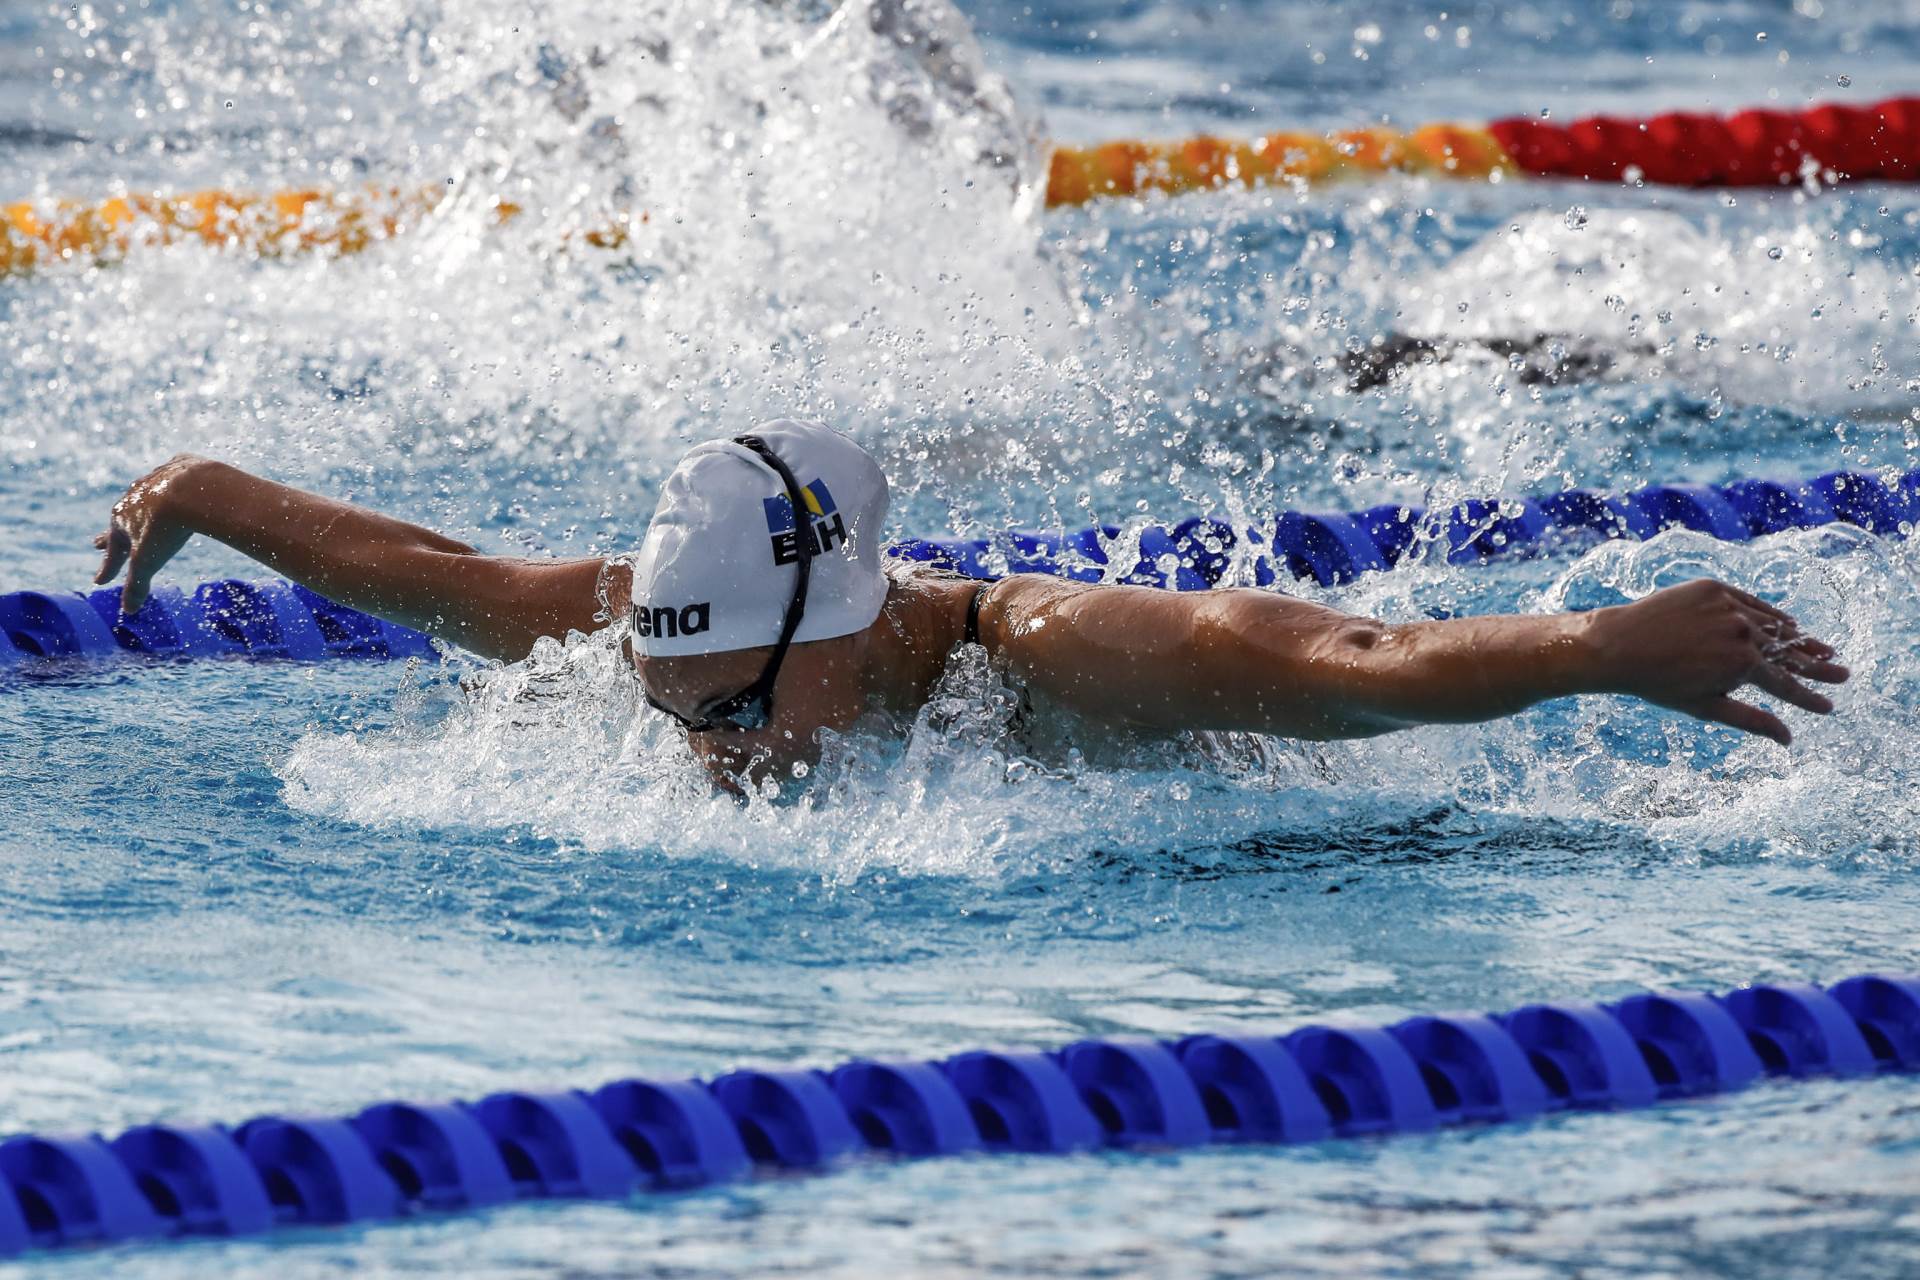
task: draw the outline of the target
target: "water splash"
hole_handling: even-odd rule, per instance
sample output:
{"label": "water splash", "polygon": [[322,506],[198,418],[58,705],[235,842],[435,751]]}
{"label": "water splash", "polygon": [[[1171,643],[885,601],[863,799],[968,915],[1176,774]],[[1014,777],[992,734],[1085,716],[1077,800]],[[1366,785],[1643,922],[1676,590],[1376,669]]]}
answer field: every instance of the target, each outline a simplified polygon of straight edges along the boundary
{"label": "water splash", "polygon": [[[692,440],[779,413],[819,414],[909,454],[959,422],[987,422],[1085,400],[1072,350],[1076,307],[1040,259],[1033,132],[953,11],[935,2],[855,4],[812,15],[742,1],[725,8],[661,0],[633,7],[358,5],[262,33],[292,67],[310,66],[349,38],[392,43],[368,111],[398,128],[397,99],[419,105],[425,123],[396,163],[392,144],[292,126],[291,148],[342,153],[329,182],[447,183],[453,195],[418,229],[357,259],[261,264],[191,246],[145,254],[107,271],[64,271],[9,291],[0,320],[22,351],[0,380],[0,396],[25,408],[0,437],[9,457],[77,462],[131,446],[146,454],[187,446],[313,474],[358,463],[461,468],[474,453],[578,473],[611,465],[628,493]],[[231,50],[150,24],[135,63],[164,83],[204,82]],[[582,237],[621,216],[632,217],[630,241],[616,253],[586,248]],[[527,210],[503,231],[490,208],[497,197]],[[267,164],[250,181],[270,186],[298,175]]]}
{"label": "water splash", "polygon": [[1902,402],[1920,382],[1920,344],[1910,336],[1920,327],[1920,287],[1909,273],[1877,252],[1886,230],[1857,225],[1860,212],[1829,205],[1809,209],[1809,217],[1782,228],[1713,217],[1703,225],[1676,212],[1647,208],[1582,210],[1578,220],[1541,211],[1520,216],[1399,295],[1409,331],[1424,335],[1486,339],[1538,332],[1637,356],[1619,374],[1661,370],[1735,401],[1877,408]]}
{"label": "water splash", "polygon": [[[1899,742],[1920,698],[1913,665],[1914,553],[1851,529],[1821,529],[1732,546],[1678,531],[1642,544],[1606,543],[1558,570],[1520,567],[1471,604],[1534,611],[1614,604],[1699,575],[1719,576],[1765,592],[1838,644],[1857,674],[1830,720],[1789,713],[1800,737],[1792,752],[1614,698],[1547,704],[1511,721],[1301,748],[1248,734],[1160,742],[1080,725],[1019,726],[1011,697],[973,653],[903,731],[875,724],[833,740],[803,786],[741,802],[713,793],[664,719],[641,710],[612,631],[543,645],[528,662],[477,674],[474,695],[379,736],[309,733],[280,770],[295,807],[361,823],[516,830],[592,850],[632,850],[805,870],[847,880],[877,871],[1001,880],[1102,855],[1199,857],[1240,844],[1319,840],[1331,829],[1402,824],[1441,798],[1521,824],[1542,818],[1675,848],[1831,860],[1839,849],[1909,851],[1916,809]],[[1325,598],[1387,618],[1418,618],[1440,601],[1469,604],[1474,570],[1427,568],[1374,576]]]}

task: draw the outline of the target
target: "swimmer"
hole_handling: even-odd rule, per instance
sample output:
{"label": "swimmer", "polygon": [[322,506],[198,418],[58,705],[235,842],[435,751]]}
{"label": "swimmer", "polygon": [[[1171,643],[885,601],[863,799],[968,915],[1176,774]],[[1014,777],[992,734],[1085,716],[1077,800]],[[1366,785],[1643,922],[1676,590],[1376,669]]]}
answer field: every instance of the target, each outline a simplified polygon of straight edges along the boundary
{"label": "swimmer", "polygon": [[1398,375],[1418,368],[1464,361],[1495,364],[1521,386],[1555,388],[1626,378],[1657,356],[1657,348],[1645,343],[1612,344],[1579,334],[1543,333],[1512,337],[1426,337],[1387,331],[1330,359],[1285,343],[1251,353],[1241,361],[1245,381],[1261,394],[1276,395],[1305,384],[1320,387],[1334,381],[1351,395],[1394,387]]}
{"label": "swimmer", "polygon": [[696,758],[729,789],[817,758],[821,729],[844,731],[875,710],[903,724],[929,699],[954,653],[975,643],[1036,714],[1060,713],[1088,726],[1136,732],[1245,731],[1302,739],[1366,737],[1424,724],[1480,722],[1514,714],[1544,700],[1575,695],[1623,695],[1788,744],[1792,735],[1777,714],[1735,694],[1748,687],[1803,710],[1826,715],[1833,703],[1812,684],[1841,684],[1849,674],[1830,645],[1802,632],[1790,615],[1739,588],[1703,578],[1593,612],[1385,623],[1257,588],[1188,593],[1021,574],[988,583],[883,562],[881,539],[889,488],[877,461],[846,437],[818,424],[781,421],[693,448],[668,477],[640,550],[631,556],[556,561],[490,556],[438,532],[182,454],[134,483],[113,509],[97,583],[126,572],[123,607],[138,610],[157,571],[196,534],[210,536],[325,596],[504,661],[524,658],[537,640],[629,621],[632,659],[646,702],[683,728]]}

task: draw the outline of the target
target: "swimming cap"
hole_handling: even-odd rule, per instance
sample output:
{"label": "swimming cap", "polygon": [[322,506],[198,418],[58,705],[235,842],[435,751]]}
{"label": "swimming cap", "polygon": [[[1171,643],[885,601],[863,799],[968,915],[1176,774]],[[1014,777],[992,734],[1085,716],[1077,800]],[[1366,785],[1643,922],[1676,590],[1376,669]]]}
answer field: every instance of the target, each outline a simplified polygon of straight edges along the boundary
{"label": "swimming cap", "polygon": [[633,569],[633,645],[640,654],[670,657],[775,645],[793,593],[802,536],[814,547],[806,606],[794,643],[834,638],[863,630],[878,617],[889,585],[881,567],[881,531],[888,500],[887,480],[876,460],[847,437],[818,423],[778,419],[753,431],[794,474],[808,509],[797,523],[783,479],[754,452],[730,440],[705,442],[689,452],[668,478]]}

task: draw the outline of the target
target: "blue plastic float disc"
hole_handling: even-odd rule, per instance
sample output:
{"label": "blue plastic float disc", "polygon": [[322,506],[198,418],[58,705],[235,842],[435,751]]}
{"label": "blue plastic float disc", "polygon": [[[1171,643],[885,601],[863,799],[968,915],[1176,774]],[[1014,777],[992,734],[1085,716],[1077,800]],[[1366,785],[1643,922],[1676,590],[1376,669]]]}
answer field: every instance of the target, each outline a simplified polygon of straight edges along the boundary
{"label": "blue plastic float disc", "polygon": [[744,1072],[719,1077],[710,1086],[715,1098],[735,1122],[749,1156],[756,1161],[791,1168],[808,1168],[821,1165],[860,1149],[865,1144],[847,1112],[819,1071]]}
{"label": "blue plastic float disc", "polygon": [[407,1200],[438,1209],[477,1208],[509,1201],[515,1197],[515,1186],[494,1139],[470,1111],[453,1104],[386,1103],[367,1108],[352,1118],[350,1123]]}
{"label": "blue plastic float disc", "polygon": [[471,1112],[494,1141],[520,1196],[613,1199],[627,1197],[644,1181],[641,1171],[584,1096],[578,1092],[506,1092],[489,1096],[472,1106]]}
{"label": "blue plastic float disc", "polygon": [[1662,1097],[1699,1095],[1742,1088],[1763,1074],[1763,1066],[1750,1045],[1744,1031],[1724,1007],[1700,993],[1667,992],[1634,996],[1606,1007],[1634,1039]]}
{"label": "blue plastic float disc", "polygon": [[183,1128],[155,1125],[132,1128],[112,1142],[111,1149],[153,1209],[178,1233],[238,1236],[266,1231],[275,1224],[275,1216],[259,1174],[229,1133],[212,1127]]}
{"label": "blue plastic float disc", "polygon": [[1843,981],[1828,990],[1828,994],[1852,1017],[1877,1062],[1885,1068],[1909,1071],[1920,1070],[1920,976],[1893,976],[1865,975]]}
{"label": "blue plastic float disc", "polygon": [[869,1147],[911,1156],[948,1155],[980,1150],[983,1145],[977,1126],[963,1098],[946,1075],[927,1063],[855,1061],[836,1069],[829,1078],[832,1089]]}
{"label": "blue plastic float disc", "polygon": [[1061,1065],[1113,1144],[1125,1146],[1192,1146],[1210,1142],[1213,1131],[1195,1083],[1175,1055],[1164,1046],[1151,1042],[1117,1042],[1090,1040],[1069,1046],[1058,1054]]}
{"label": "blue plastic float disc", "polygon": [[1358,1136],[1398,1131],[1420,1131],[1435,1128],[1440,1120],[1417,1065],[1398,1039],[1377,1028],[1304,1027],[1285,1038],[1285,1045],[1302,1067],[1326,1107],[1337,1135]]}
{"label": "blue plastic float disc", "polygon": [[656,1187],[687,1187],[732,1180],[745,1175],[752,1166],[733,1119],[705,1087],[694,1081],[653,1082],[629,1079],[604,1086],[590,1095],[591,1104],[636,1164],[649,1175]]}
{"label": "blue plastic float disc", "polygon": [[0,1174],[11,1186],[20,1217],[31,1243],[45,1247],[110,1242],[164,1234],[164,1224],[135,1183],[133,1176],[102,1139],[90,1136],[44,1137],[22,1136],[0,1143]]}
{"label": "blue plastic float disc", "polygon": [[1658,1098],[1658,1089],[1637,1044],[1624,1026],[1607,1012],[1591,1004],[1543,1005],[1530,1006],[1495,1018],[1518,1041],[1557,1106],[1593,1108],[1639,1107],[1649,1105]]}
{"label": "blue plastic float disc", "polygon": [[1769,1072],[1798,1076],[1822,1074],[1855,1075],[1872,1071],[1878,1066],[1857,1024],[1842,1006],[1818,988],[1805,985],[1762,985],[1738,989],[1719,999],[1747,1034],[1750,1043]]}
{"label": "blue plastic float disc", "polygon": [[1000,1054],[980,1052],[958,1055],[940,1065],[967,1104],[986,1148],[1030,1152],[1064,1152],[1104,1146],[1105,1133],[1070,1078],[1052,1057],[1042,1054]]}
{"label": "blue plastic float disc", "polygon": [[1197,1086],[1216,1141],[1269,1142],[1312,1142],[1332,1136],[1332,1120],[1325,1105],[1302,1067],[1280,1041],[1270,1038],[1199,1035],[1176,1042],[1174,1051]]}
{"label": "blue plastic float disc", "polygon": [[398,1186],[378,1164],[370,1147],[346,1121],[327,1117],[287,1118],[268,1116],[249,1121],[233,1133],[236,1140],[262,1179],[267,1195],[281,1218],[298,1223],[342,1223],[396,1216],[404,1205]]}
{"label": "blue plastic float disc", "polygon": [[1387,1028],[1417,1065],[1440,1123],[1521,1119],[1547,1110],[1552,1103],[1547,1091],[1528,1061],[1525,1049],[1499,1024],[1479,1014],[1448,1017],[1417,1017]]}

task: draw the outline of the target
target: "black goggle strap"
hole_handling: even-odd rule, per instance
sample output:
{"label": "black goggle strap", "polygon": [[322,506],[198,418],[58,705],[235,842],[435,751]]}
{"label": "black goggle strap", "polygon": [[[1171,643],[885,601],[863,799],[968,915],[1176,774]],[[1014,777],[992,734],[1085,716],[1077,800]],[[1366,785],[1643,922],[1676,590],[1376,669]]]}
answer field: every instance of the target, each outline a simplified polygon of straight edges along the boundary
{"label": "black goggle strap", "polygon": [[794,517],[797,555],[795,585],[774,650],[760,676],[747,688],[715,705],[696,719],[689,719],[657,702],[650,694],[645,697],[648,704],[675,720],[691,732],[703,732],[715,727],[716,722],[733,722],[731,718],[757,703],[762,704],[761,720],[765,719],[765,705],[804,614],[807,593],[810,582],[810,566],[814,553],[804,496],[796,477],[781,459],[758,436],[746,435],[734,438],[733,442],[747,448],[777,473],[785,486]]}
{"label": "black goggle strap", "polygon": [[810,580],[810,568],[814,553],[808,508],[800,485],[792,471],[760,437],[744,434],[733,441],[750,450],[777,473],[785,486],[793,514],[797,553],[795,586],[773,653],[761,677],[747,694],[751,696],[768,692],[803,619]]}

